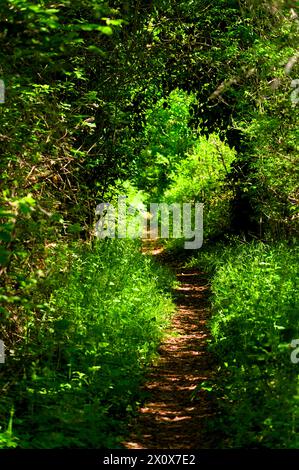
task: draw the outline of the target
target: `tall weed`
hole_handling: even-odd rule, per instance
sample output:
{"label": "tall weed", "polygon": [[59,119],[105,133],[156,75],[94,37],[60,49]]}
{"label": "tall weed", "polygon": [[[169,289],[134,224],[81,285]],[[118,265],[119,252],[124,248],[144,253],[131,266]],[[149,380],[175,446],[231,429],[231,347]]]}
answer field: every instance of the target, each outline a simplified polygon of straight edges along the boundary
{"label": "tall weed", "polygon": [[204,253],[192,260],[191,265],[203,265],[210,270],[212,277],[212,317],[210,323],[212,338],[210,345],[219,362],[219,376],[214,387],[214,391],[218,397],[220,412],[217,424],[225,436],[223,446],[234,446],[299,447],[298,433],[299,425],[298,416],[298,366],[292,363],[290,357],[291,353],[290,344],[293,339],[299,338],[299,294],[298,287],[299,265],[299,254],[298,245],[293,246],[281,243],[270,246],[260,242],[252,243],[234,244]]}

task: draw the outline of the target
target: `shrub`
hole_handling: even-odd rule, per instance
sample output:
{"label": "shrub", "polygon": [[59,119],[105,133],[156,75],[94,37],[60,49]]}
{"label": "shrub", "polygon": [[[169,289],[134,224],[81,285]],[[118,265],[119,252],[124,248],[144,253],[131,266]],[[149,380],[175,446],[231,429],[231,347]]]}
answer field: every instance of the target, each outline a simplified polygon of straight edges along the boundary
{"label": "shrub", "polygon": [[232,199],[233,193],[229,187],[227,178],[230,172],[231,165],[235,158],[235,151],[229,147],[226,143],[222,142],[217,134],[211,134],[207,137],[200,135],[196,142],[186,157],[177,164],[175,170],[172,175],[172,183],[164,195],[165,200],[169,203],[178,202],[187,202],[198,201],[204,203],[204,229],[206,237],[220,233],[229,227],[230,219],[230,200]]}
{"label": "shrub", "polygon": [[[267,245],[258,243],[232,245],[217,254],[213,251],[202,255],[203,263],[212,270],[212,315],[210,326],[212,335],[211,348],[218,358],[220,375],[214,388],[218,398],[221,413],[217,424],[225,435],[223,446],[234,446],[298,447],[298,380],[298,371],[290,358],[290,341],[299,337],[298,296],[298,246],[289,246],[285,244]],[[199,257],[191,262],[198,265],[201,261]]]}

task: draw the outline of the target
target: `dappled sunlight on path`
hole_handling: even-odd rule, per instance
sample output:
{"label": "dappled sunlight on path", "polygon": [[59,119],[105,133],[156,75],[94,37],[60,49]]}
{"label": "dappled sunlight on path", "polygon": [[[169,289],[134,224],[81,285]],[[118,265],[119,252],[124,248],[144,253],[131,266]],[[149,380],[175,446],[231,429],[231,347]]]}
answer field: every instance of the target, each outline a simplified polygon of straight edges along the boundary
{"label": "dappled sunlight on path", "polygon": [[214,414],[213,404],[206,391],[195,389],[202,381],[211,379],[213,375],[213,361],[206,349],[206,342],[208,335],[206,324],[208,315],[207,302],[208,287],[206,279],[202,273],[195,269],[181,268],[179,263],[174,258],[170,259],[165,256],[162,248],[153,240],[146,243],[144,251],[149,252],[173,269],[180,284],[176,289],[175,294],[177,311],[173,318],[171,330],[159,348],[159,360],[150,369],[144,389],[148,397],[143,405],[139,410],[139,414],[130,425],[131,433],[130,437],[123,445],[129,449],[186,449],[207,448],[211,447],[212,443],[205,430],[205,421]]}

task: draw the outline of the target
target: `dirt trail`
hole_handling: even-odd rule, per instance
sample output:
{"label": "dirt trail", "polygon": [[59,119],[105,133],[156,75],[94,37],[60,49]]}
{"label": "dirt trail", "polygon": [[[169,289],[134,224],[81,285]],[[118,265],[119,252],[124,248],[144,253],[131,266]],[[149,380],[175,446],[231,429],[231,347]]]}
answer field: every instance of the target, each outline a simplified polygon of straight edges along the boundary
{"label": "dirt trail", "polygon": [[208,314],[207,307],[207,296],[208,290],[207,281],[202,272],[195,269],[182,268],[178,260],[165,258],[156,242],[147,242],[146,249],[174,270],[180,285],[175,292],[177,311],[173,319],[171,331],[175,333],[166,337],[159,349],[160,359],[150,369],[144,389],[148,394],[149,398],[140,409],[137,417],[131,425],[131,435],[129,440],[123,444],[128,449],[191,449],[212,448],[212,438],[208,436],[205,430],[205,420],[213,415],[214,411],[207,392],[201,391],[194,393],[196,387],[200,382],[213,378],[213,368],[212,359],[206,349],[206,342],[208,335],[206,324]]}

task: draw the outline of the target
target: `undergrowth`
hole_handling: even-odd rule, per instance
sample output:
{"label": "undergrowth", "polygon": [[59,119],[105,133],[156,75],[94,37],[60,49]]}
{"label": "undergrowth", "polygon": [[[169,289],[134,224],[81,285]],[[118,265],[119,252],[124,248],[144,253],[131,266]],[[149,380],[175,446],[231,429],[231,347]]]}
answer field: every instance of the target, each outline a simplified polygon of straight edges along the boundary
{"label": "undergrowth", "polygon": [[200,384],[218,397],[219,415],[212,425],[218,429],[223,438],[221,447],[278,447],[297,448],[299,444],[298,435],[299,424],[298,417],[298,366],[291,361],[291,340],[299,338],[298,294],[299,256],[298,245],[279,243],[270,245],[260,242],[255,243],[233,243],[229,246],[221,244],[193,258],[190,264],[204,266],[211,274],[212,316],[209,324],[211,333],[210,348],[217,357],[219,366],[215,384]]}
{"label": "undergrowth", "polygon": [[[28,316],[20,334],[21,340],[7,358],[0,372],[1,384],[3,388],[0,413],[2,422],[8,423],[0,436],[0,447],[43,448],[71,447],[100,448],[111,448],[118,447],[125,429],[128,416],[135,408],[141,398],[139,388],[145,368],[152,360],[173,308],[169,292],[173,282],[173,276],[140,252],[138,243],[126,240],[107,240],[96,243],[93,248],[85,244],[61,247],[56,252],[54,247],[48,261],[48,276],[32,294],[36,302],[36,309]],[[13,378],[7,386],[8,376]]]}

